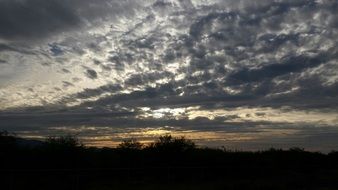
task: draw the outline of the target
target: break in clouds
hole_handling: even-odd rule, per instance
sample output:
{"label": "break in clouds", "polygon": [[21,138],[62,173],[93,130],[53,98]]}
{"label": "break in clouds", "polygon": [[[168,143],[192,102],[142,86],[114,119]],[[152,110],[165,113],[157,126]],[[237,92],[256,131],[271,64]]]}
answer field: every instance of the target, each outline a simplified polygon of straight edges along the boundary
{"label": "break in clouds", "polygon": [[334,0],[180,0],[101,0],[0,0],[0,110],[0,128],[16,132],[21,135],[36,138],[54,134],[77,133],[89,144],[102,146],[126,138],[135,137],[145,141],[162,134],[169,133],[190,137],[202,145],[217,146],[221,145],[252,149],[258,148],[300,146],[318,150],[337,149],[338,124],[338,50],[337,46],[338,32],[338,3]]}

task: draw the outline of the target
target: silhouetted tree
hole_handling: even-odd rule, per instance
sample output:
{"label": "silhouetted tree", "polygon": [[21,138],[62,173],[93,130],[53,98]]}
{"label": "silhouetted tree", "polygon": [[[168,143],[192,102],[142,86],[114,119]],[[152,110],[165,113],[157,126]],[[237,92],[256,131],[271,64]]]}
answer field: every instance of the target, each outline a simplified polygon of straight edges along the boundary
{"label": "silhouetted tree", "polygon": [[63,149],[67,149],[82,148],[83,146],[83,145],[76,136],[72,135],[67,135],[63,136],[51,136],[46,139],[45,142],[47,146],[47,147],[52,148]]}
{"label": "silhouetted tree", "polygon": [[181,152],[183,151],[192,150],[196,148],[196,146],[194,142],[182,136],[182,137],[177,138],[170,135],[166,135],[164,136],[160,136],[158,140],[154,143],[150,144],[150,148],[153,148],[162,151],[177,151]]}
{"label": "silhouetted tree", "polygon": [[123,140],[123,142],[119,144],[117,148],[121,149],[134,150],[141,150],[144,146],[145,145],[141,143],[135,139],[132,138],[132,139]]}
{"label": "silhouetted tree", "polygon": [[15,134],[11,133],[10,133],[7,131],[0,131],[0,148],[2,149],[6,148],[5,149],[11,148],[15,146],[16,146],[16,139],[17,139]]}
{"label": "silhouetted tree", "polygon": [[305,152],[304,148],[294,147],[293,147],[288,150],[291,152],[298,153],[302,153]]}

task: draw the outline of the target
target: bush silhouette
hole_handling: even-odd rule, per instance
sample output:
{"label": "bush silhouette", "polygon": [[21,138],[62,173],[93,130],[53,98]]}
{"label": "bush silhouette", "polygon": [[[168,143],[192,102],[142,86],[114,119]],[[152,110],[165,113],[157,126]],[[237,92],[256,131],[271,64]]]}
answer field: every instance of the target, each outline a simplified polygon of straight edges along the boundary
{"label": "bush silhouette", "polygon": [[192,141],[182,136],[182,137],[177,138],[170,135],[166,135],[164,136],[160,136],[158,140],[150,145],[149,148],[158,149],[156,150],[163,151],[169,151],[182,152],[195,149],[196,147],[195,143]]}
{"label": "bush silhouette", "polygon": [[141,143],[135,139],[132,138],[132,139],[123,140],[123,142],[119,144],[117,148],[119,149],[130,150],[141,150],[144,146],[145,145]]}
{"label": "bush silhouette", "polygon": [[76,136],[72,135],[67,135],[63,136],[52,136],[48,137],[45,141],[47,147],[49,148],[62,150],[62,149],[66,150],[67,149],[71,149],[82,148],[83,146],[83,145]]}
{"label": "bush silhouette", "polygon": [[17,138],[16,138],[15,134],[10,133],[7,131],[0,131],[0,148],[3,149],[8,149],[16,146],[16,142]]}

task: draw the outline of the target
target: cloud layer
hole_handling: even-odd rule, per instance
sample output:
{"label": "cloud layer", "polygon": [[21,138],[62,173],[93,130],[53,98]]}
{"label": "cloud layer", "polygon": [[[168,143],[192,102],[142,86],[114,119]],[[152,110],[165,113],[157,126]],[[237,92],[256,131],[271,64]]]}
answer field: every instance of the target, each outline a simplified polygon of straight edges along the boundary
{"label": "cloud layer", "polygon": [[[239,135],[245,129],[245,125],[251,126],[250,131],[256,131],[261,125],[272,129],[275,124],[285,128],[295,128],[302,134],[318,126],[337,127],[337,118],[334,116],[338,107],[338,78],[337,19],[338,3],[333,0],[272,1],[268,0],[243,1],[167,0],[128,1],[104,0],[99,3],[93,0],[0,0],[0,102],[3,120],[0,124],[2,128],[15,128],[19,131],[23,131],[22,126],[33,127],[32,131],[48,131],[49,127],[71,127],[88,126],[136,128],[143,129],[150,127],[171,127],[185,131],[215,132],[215,128],[201,127],[193,128],[200,122],[206,122],[204,126],[222,126],[220,130],[224,132],[232,130],[230,126],[236,126]],[[322,119],[313,120],[305,118],[294,119],[283,111],[279,113],[290,119],[274,119],[273,112],[287,109],[296,111],[305,117],[311,116]],[[239,112],[228,116],[228,111],[254,109],[246,118]],[[40,127],[37,121],[41,121],[47,128]],[[116,115],[119,119],[108,119],[111,115]],[[24,123],[16,121],[15,117],[22,118]],[[203,113],[198,119],[193,115],[197,113]],[[293,126],[305,124],[309,128]],[[36,119],[35,113],[44,113]],[[34,114],[22,117],[27,112]],[[268,108],[270,112],[260,112]]]}

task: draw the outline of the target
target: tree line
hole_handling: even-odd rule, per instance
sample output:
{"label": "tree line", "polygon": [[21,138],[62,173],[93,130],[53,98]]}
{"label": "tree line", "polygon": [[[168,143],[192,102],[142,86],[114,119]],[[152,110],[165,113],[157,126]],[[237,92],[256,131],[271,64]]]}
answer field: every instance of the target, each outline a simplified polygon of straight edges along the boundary
{"label": "tree line", "polygon": [[[75,189],[67,184],[80,184],[81,189],[101,189],[102,184],[106,184],[111,189],[136,189],[160,189],[190,189],[204,189],[210,186],[214,189],[327,189],[338,189],[338,153],[335,151],[325,154],[318,152],[308,152],[301,148],[293,148],[286,150],[272,148],[267,150],[257,151],[239,151],[199,147],[191,140],[181,137],[176,137],[169,135],[160,136],[153,142],[149,144],[144,144],[135,139],[129,139],[122,141],[116,148],[106,148],[86,147],[75,135],[51,136],[40,142],[27,142],[13,134],[3,131],[0,134],[0,173],[4,175],[5,186],[9,189],[11,181],[17,181],[14,186],[18,189],[27,188],[44,189]],[[38,187],[36,179],[42,180]]]}

